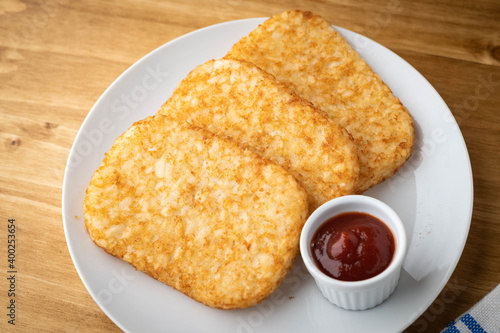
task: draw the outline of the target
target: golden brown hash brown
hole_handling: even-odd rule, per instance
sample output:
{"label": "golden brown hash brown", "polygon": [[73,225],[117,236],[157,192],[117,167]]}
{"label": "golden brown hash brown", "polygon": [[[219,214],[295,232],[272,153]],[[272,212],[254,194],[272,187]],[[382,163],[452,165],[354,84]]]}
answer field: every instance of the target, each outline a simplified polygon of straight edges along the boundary
{"label": "golden brown hash brown", "polygon": [[122,259],[156,279],[211,307],[226,309],[252,306],[262,301],[277,288],[290,269],[297,254],[300,232],[308,213],[306,193],[293,177],[281,167],[230,141],[184,123],[178,123],[160,114],[136,123],[117,139],[91,180],[84,202],[85,223],[92,240],[110,254]]}
{"label": "golden brown hash brown", "polygon": [[159,112],[175,120],[187,122],[233,140],[238,144],[255,152],[279,164],[296,177],[308,193],[310,211],[327,201],[336,197],[353,193],[357,185],[359,170],[356,147],[347,131],[318,110],[309,102],[301,98],[272,76],[248,62],[232,60],[213,60],[196,67],[179,85]]}
{"label": "golden brown hash brown", "polygon": [[334,120],[346,128],[353,137],[357,146],[360,166],[359,184],[356,192],[360,193],[390,177],[401,167],[412,154],[414,139],[414,131],[412,118],[406,109],[379,77],[336,30],[323,18],[309,12],[294,10],[271,17],[232,47],[225,58],[230,59],[242,59],[253,63],[268,72],[287,85],[302,97],[310,101],[317,107],[325,112]]}

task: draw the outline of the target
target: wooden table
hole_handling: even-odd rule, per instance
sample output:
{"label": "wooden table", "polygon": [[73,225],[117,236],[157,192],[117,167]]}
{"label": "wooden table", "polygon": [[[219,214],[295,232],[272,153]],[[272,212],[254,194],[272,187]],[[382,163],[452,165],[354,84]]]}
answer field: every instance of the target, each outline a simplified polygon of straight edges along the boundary
{"label": "wooden table", "polygon": [[[263,0],[243,1],[136,1],[2,0],[0,4],[0,242],[2,250],[0,296],[1,312],[0,331],[33,332],[37,331],[58,332],[114,332],[119,330],[94,302],[84,287],[72,263],[65,241],[61,213],[61,192],[66,161],[77,131],[96,100],[121,73],[140,58],[159,46],[190,31],[221,22],[245,18],[269,16],[290,9],[310,10],[326,17],[331,23],[366,35],[397,53],[423,74],[442,96],[454,114],[468,146],[474,175],[475,201],[470,234],[459,264],[443,292],[407,332],[437,332],[477,302],[500,282],[500,252],[497,246],[500,235],[500,5],[497,0],[477,1],[292,1],[275,1],[272,5]],[[16,326],[6,324],[9,282],[6,278],[9,219],[15,219],[17,243],[16,252]]]}

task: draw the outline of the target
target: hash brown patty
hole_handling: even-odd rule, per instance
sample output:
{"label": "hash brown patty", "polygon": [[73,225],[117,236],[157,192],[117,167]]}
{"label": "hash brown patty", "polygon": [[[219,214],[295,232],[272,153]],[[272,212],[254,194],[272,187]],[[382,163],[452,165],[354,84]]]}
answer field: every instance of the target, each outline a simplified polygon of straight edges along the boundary
{"label": "hash brown patty", "polygon": [[353,137],[358,149],[360,172],[357,193],[361,193],[388,178],[401,168],[413,152],[414,136],[413,121],[408,111],[380,78],[336,30],[323,17],[307,12],[294,10],[271,17],[234,45],[224,58],[231,59],[242,59],[253,63],[274,76],[304,98],[310,101],[334,120],[346,128]]}
{"label": "hash brown patty", "polygon": [[277,288],[290,269],[297,255],[300,232],[308,214],[307,195],[296,179],[281,167],[238,145],[231,141],[185,123],[178,123],[158,114],[138,122],[118,138],[93,176],[87,189],[84,204],[85,225],[93,241],[107,252],[125,261],[156,279],[211,307],[225,309],[249,307],[262,301]]}
{"label": "hash brown patty", "polygon": [[211,60],[197,67],[182,80],[159,112],[176,120],[187,122],[233,140],[241,146],[247,148],[280,165],[288,171],[304,186],[309,198],[309,208],[311,212],[321,204],[336,197],[353,193],[356,188],[359,172],[357,150],[349,133],[344,128],[333,121],[309,102],[300,97],[272,76],[249,62],[233,60]]}

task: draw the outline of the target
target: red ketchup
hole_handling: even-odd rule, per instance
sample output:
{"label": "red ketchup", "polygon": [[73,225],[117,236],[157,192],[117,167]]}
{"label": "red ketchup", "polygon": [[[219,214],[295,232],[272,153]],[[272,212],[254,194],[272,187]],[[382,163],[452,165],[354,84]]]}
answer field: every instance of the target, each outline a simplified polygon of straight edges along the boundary
{"label": "red ketchup", "polygon": [[395,243],[393,234],[385,224],[374,216],[365,213],[355,212],[346,212],[330,218],[319,227],[311,241],[311,248],[314,260],[318,268],[325,274],[336,279],[346,281],[358,281],[368,279],[379,274],[388,267],[394,255]]}

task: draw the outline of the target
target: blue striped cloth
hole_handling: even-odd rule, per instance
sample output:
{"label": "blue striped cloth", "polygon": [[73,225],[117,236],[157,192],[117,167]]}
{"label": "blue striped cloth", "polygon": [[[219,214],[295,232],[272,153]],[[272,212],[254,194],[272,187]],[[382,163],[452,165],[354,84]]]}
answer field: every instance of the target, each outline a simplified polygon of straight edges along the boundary
{"label": "blue striped cloth", "polygon": [[472,308],[457,319],[451,322],[441,333],[500,333],[500,284],[497,287],[476,304]]}

